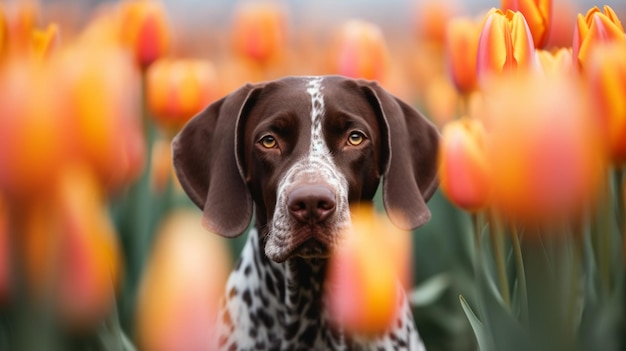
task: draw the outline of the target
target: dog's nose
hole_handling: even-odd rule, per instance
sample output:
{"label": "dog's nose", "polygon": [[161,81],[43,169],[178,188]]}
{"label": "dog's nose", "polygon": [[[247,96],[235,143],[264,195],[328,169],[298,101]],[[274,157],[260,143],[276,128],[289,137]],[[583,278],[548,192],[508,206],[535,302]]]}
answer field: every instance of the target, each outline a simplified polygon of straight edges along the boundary
{"label": "dog's nose", "polygon": [[287,197],[289,211],[294,218],[301,222],[313,224],[321,223],[330,217],[335,212],[336,204],[334,193],[328,187],[321,185],[301,185],[292,190]]}

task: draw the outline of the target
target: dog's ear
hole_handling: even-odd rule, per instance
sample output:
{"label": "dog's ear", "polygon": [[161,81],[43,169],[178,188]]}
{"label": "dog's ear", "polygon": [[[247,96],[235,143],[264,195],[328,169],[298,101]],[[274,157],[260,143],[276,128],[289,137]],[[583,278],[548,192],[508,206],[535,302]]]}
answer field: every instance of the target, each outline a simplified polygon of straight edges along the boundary
{"label": "dog's ear", "polygon": [[429,220],[431,215],[426,203],[438,187],[437,172],[437,158],[439,139],[439,133],[432,123],[416,110],[404,102],[390,94],[374,82],[360,81],[359,83],[378,116],[381,127],[382,144],[381,172],[383,176],[383,200],[386,211],[392,223],[402,229],[409,230],[414,229],[424,224]]}
{"label": "dog's ear", "polygon": [[183,188],[192,201],[203,210],[203,224],[211,232],[228,237],[238,236],[245,231],[251,220],[253,208],[251,196],[241,175],[235,152],[235,131],[237,122],[245,112],[263,86],[248,84],[227,96],[211,104],[191,119],[175,137],[172,142],[173,162],[176,174]]}

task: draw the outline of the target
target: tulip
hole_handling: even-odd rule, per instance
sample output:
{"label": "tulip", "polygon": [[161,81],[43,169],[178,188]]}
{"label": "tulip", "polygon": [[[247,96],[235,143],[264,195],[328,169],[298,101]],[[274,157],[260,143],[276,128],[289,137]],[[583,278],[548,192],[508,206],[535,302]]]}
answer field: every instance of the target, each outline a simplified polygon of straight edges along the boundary
{"label": "tulip", "polygon": [[509,10],[521,12],[527,22],[533,38],[535,48],[540,48],[544,47],[549,36],[551,23],[552,9],[552,0],[501,0],[501,7],[504,11]]}
{"label": "tulip", "polygon": [[4,6],[0,3],[0,57],[4,56],[8,48],[9,44],[8,39],[9,34],[6,11]]}
{"label": "tulip", "polygon": [[174,131],[179,129],[192,117],[217,98],[218,83],[216,70],[213,64],[207,60],[178,59],[180,60],[162,59],[154,63],[148,70],[146,87],[148,106],[156,121],[164,127]]}
{"label": "tulip", "polygon": [[458,3],[453,0],[442,0],[438,1],[430,1],[420,2],[416,12],[415,24],[419,37],[424,40],[431,43],[440,44],[445,41],[447,23],[451,20],[456,9],[460,7]]}
{"label": "tulip", "polygon": [[539,65],[544,73],[549,74],[564,74],[572,73],[574,69],[572,58],[571,48],[561,48],[555,51],[537,50],[536,52]]}
{"label": "tulip", "polygon": [[227,248],[223,239],[205,232],[201,224],[200,216],[188,211],[180,211],[170,215],[157,234],[155,245],[144,275],[141,280],[137,303],[136,315],[138,342],[140,349],[149,351],[168,350],[211,350],[216,348],[211,342],[211,335],[214,330],[219,302],[228,273],[230,264]]}
{"label": "tulip", "polygon": [[121,48],[109,45],[83,44],[67,48],[54,63],[58,84],[58,94],[62,96],[64,114],[70,119],[73,130],[75,157],[91,166],[104,184],[112,191],[133,180],[143,168],[145,155],[140,117],[140,90],[139,77],[131,62]]}
{"label": "tulip", "polygon": [[485,90],[484,116],[491,122],[488,131],[488,159],[491,165],[492,202],[503,215],[513,221],[536,224],[548,222],[554,224],[580,214],[581,210],[594,200],[606,158],[600,145],[597,124],[592,121],[588,103],[579,83],[570,75],[552,75],[548,77],[537,74],[531,74],[524,76],[514,76],[492,82]]}
{"label": "tulip", "polygon": [[58,25],[53,23],[48,26],[45,30],[34,30],[32,34],[32,47],[33,53],[37,59],[42,60],[48,58],[55,49],[59,46],[60,38],[59,29]]}
{"label": "tulip", "polygon": [[447,123],[443,128],[441,146],[439,152],[439,167],[440,183],[442,190],[449,200],[460,208],[470,211],[477,211],[488,205],[490,192],[489,169],[486,146],[486,133],[480,120],[464,118]]}
{"label": "tulip", "polygon": [[147,68],[150,64],[159,58],[164,56],[170,49],[170,27],[163,4],[156,0],[128,0],[121,3],[121,30],[122,41],[130,48],[134,55],[137,65],[143,69]]}
{"label": "tulip", "polygon": [[33,64],[30,60],[11,61],[0,75],[0,93],[3,97],[0,101],[0,188],[12,200],[46,196],[50,194],[52,184],[59,173],[68,157],[68,121],[64,115],[57,113],[59,100],[53,94],[54,89],[50,70]]}
{"label": "tulip", "polygon": [[381,29],[376,25],[360,20],[350,20],[341,27],[339,33],[338,48],[338,52],[336,60],[336,73],[349,77],[373,80],[384,81],[389,73],[389,56]]}
{"label": "tulip", "polygon": [[626,43],[621,42],[597,44],[590,56],[585,72],[593,105],[605,133],[609,151],[614,162],[622,164],[626,159]]}
{"label": "tulip", "polygon": [[577,18],[577,25],[575,29],[572,47],[573,60],[582,67],[586,66],[594,46],[598,43],[612,41],[618,41],[622,42],[626,41],[623,26],[615,13],[609,6],[605,6],[602,13],[599,8],[595,7],[589,10],[585,16],[579,14]]}
{"label": "tulip", "polygon": [[9,9],[11,14],[8,18],[8,42],[10,50],[14,53],[20,54],[26,52],[30,49],[32,31],[37,27],[40,17],[40,8],[38,0],[26,0],[22,1],[13,2],[11,7]]}
{"label": "tulip", "polygon": [[[345,233],[340,246],[329,260],[327,283],[328,288],[327,297],[329,312],[332,321],[352,334],[367,336],[379,334],[389,329],[390,325],[396,322],[401,305],[398,300],[402,284],[408,284],[410,253],[409,235],[393,226],[386,218],[377,217],[372,208],[366,207],[355,209],[352,215],[352,228]],[[376,261],[371,259],[377,257]]]}
{"label": "tulip", "polygon": [[286,15],[283,8],[272,2],[249,2],[239,6],[236,10],[233,22],[233,44],[235,52],[240,56],[249,60],[262,64],[267,64],[281,56],[286,45]]}
{"label": "tulip", "polygon": [[498,9],[492,9],[486,16],[484,24],[478,41],[477,58],[477,73],[479,81],[482,85],[486,78],[515,70],[522,70],[534,67],[534,60],[535,56],[532,36],[523,15],[519,12],[508,11],[504,12]]}
{"label": "tulip", "polygon": [[119,286],[121,271],[121,254],[115,230],[104,203],[101,189],[96,178],[88,170],[67,168],[58,186],[58,198],[57,203],[60,221],[58,280],[55,285],[58,313],[62,320],[72,328],[84,329],[98,325],[107,315],[113,305],[116,288]]}
{"label": "tulip", "polygon": [[457,18],[448,22],[445,39],[446,49],[446,56],[448,60],[448,65],[451,77],[458,90],[462,93],[469,93],[477,88],[476,67],[476,60],[478,45],[478,41],[481,29],[480,23],[466,18]]}

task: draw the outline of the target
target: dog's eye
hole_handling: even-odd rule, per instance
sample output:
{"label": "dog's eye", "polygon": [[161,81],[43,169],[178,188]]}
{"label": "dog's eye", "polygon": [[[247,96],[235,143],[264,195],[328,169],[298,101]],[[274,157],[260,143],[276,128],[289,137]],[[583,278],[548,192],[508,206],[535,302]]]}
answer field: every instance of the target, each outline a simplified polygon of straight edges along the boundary
{"label": "dog's eye", "polygon": [[264,136],[260,141],[260,143],[264,148],[271,149],[277,147],[277,143],[276,139],[272,136],[270,135],[266,135],[268,136]]}
{"label": "dog's eye", "polygon": [[354,131],[356,132],[351,132],[348,138],[348,144],[352,145],[353,146],[357,146],[361,144],[365,139],[365,136],[360,132],[358,132]]}

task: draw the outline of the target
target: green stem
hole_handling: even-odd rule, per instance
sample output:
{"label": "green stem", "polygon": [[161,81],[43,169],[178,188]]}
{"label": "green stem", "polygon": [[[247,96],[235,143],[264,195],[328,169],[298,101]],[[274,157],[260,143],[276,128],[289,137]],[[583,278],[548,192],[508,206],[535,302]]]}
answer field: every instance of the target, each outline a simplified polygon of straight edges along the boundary
{"label": "green stem", "polygon": [[521,317],[522,323],[527,324],[528,322],[528,302],[527,289],[526,278],[523,260],[520,243],[519,234],[515,225],[511,226],[512,233],[513,253],[514,251],[516,273],[518,285],[521,306]]}
{"label": "green stem", "polygon": [[511,303],[510,298],[510,294],[506,272],[505,257],[504,252],[503,231],[497,218],[492,213],[490,220],[491,227],[490,234],[493,249],[497,272],[500,293],[505,305],[510,309]]}
{"label": "green stem", "polygon": [[618,166],[614,169],[613,174],[615,187],[616,205],[615,213],[616,219],[620,233],[623,233],[625,225],[624,220],[624,202],[623,175],[624,173],[621,167]]}
{"label": "green stem", "polygon": [[[597,248],[596,250],[601,282],[602,282],[602,289],[605,294],[609,294],[612,285],[611,280],[610,254],[611,250],[610,244],[611,220],[611,214],[614,213],[610,190],[610,184],[608,181],[603,190],[602,196],[603,208],[600,215],[599,229],[596,234],[596,241]],[[608,176],[604,179],[608,179]]]}

